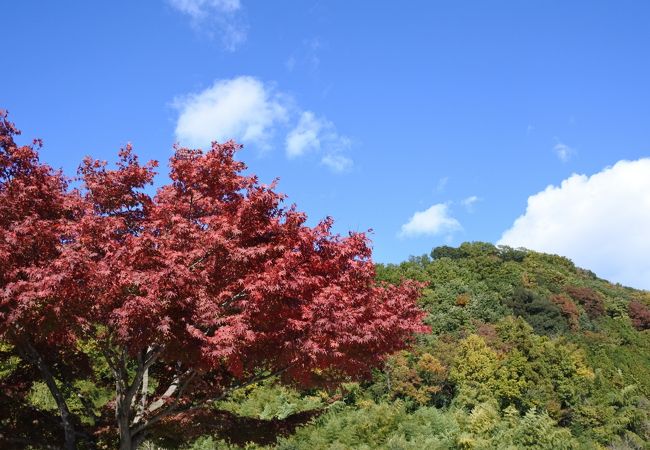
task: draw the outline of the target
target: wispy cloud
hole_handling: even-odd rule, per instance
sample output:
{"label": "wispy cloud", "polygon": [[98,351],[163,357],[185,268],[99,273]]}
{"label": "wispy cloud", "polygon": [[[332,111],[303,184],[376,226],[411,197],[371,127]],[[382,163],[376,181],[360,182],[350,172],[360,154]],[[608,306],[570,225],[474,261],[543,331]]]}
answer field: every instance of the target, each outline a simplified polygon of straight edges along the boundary
{"label": "wispy cloud", "polygon": [[294,56],[290,56],[285,63],[285,67],[286,67],[288,71],[292,72],[296,66],[297,62],[296,58]]}
{"label": "wispy cloud", "polygon": [[317,152],[322,154],[321,162],[335,172],[343,172],[349,170],[353,164],[351,159],[343,154],[350,146],[350,139],[337,133],[335,126],[329,121],[323,118],[316,117],[314,113],[310,111],[303,111],[297,124],[286,136],[286,153],[289,158],[295,158],[303,155],[309,152]]}
{"label": "wispy cloud", "polygon": [[439,192],[439,193],[444,191],[450,179],[448,176],[446,176],[439,179],[436,185],[436,191]]}
{"label": "wispy cloud", "polygon": [[321,39],[317,37],[309,39],[305,39],[299,49],[291,54],[285,63],[286,69],[291,72],[298,68],[302,68],[313,74],[317,72],[321,64],[320,51],[323,49],[324,45]]}
{"label": "wispy cloud", "polygon": [[339,173],[347,172],[352,168],[353,164],[352,159],[348,157],[341,154],[333,153],[328,153],[323,156],[320,162],[329,168],[334,172]]}
{"label": "wispy cloud", "polygon": [[557,156],[562,162],[566,162],[572,157],[575,152],[575,149],[559,141],[553,148],[553,149]]}
{"label": "wispy cloud", "polygon": [[475,204],[481,200],[478,196],[473,195],[468,197],[464,199],[460,202],[463,207],[469,212],[473,212],[474,206]]}
{"label": "wispy cloud", "polygon": [[195,30],[212,38],[219,37],[225,49],[229,51],[233,51],[246,41],[248,27],[241,15],[242,6],[240,0],[167,0],[170,6],[181,13],[189,17],[192,26]]}
{"label": "wispy cloud", "polygon": [[446,233],[450,234],[454,232],[462,229],[461,225],[458,220],[451,216],[449,209],[449,205],[445,203],[439,203],[434,205],[423,211],[415,212],[408,222],[402,225],[401,229],[398,235],[400,237],[408,237],[441,235]]}
{"label": "wispy cloud", "polygon": [[214,12],[221,13],[231,13],[237,11],[241,8],[241,4],[239,0],[168,0],[171,6],[195,19],[201,19]]}

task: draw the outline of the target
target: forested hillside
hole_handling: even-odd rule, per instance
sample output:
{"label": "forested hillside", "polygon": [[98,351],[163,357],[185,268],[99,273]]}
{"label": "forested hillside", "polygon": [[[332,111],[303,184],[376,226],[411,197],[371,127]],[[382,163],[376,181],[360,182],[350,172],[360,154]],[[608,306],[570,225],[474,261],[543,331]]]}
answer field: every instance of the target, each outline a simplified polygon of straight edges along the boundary
{"label": "forested hillside", "polygon": [[[457,248],[439,246],[429,254],[395,265],[376,266],[379,283],[397,284],[408,278],[425,284],[421,300],[432,333],[420,335],[414,348],[394,354],[365,382],[344,384],[338,387],[299,390],[278,384],[274,378],[239,390],[215,405],[218,414],[189,416],[180,422],[163,423],[152,440],[144,444],[152,448],[223,448],[334,449],[362,448],[409,449],[504,449],[527,448],[550,449],[644,449],[650,447],[650,293],[612,284],[560,256],[495,246],[485,243],[466,243]],[[3,392],[2,424],[35,433],[49,429],[56,405],[42,382],[33,382],[25,403],[13,403],[11,392]],[[0,377],[6,382],[22,370],[20,361],[5,344]],[[95,405],[101,405],[111,397],[90,386],[80,386],[88,392],[94,392]]]}
{"label": "forested hillside", "polygon": [[[495,246],[485,243],[466,243],[457,248],[438,247],[428,255],[413,258],[398,265],[378,265],[377,279],[394,284],[407,277],[427,284],[420,302],[429,314],[426,321],[433,333],[421,336],[415,348],[393,355],[368,383],[349,383],[334,393],[323,390],[301,393],[270,385],[252,387],[219,406],[250,418],[273,420],[278,423],[295,413],[317,409],[316,417],[303,414],[306,424],[273,446],[280,449],[380,448],[391,449],[511,449],[518,448],[563,449],[581,448],[642,449],[650,447],[650,293],[612,284],[558,256]],[[219,438],[203,437],[193,443],[194,448],[225,448],[228,444]]]}

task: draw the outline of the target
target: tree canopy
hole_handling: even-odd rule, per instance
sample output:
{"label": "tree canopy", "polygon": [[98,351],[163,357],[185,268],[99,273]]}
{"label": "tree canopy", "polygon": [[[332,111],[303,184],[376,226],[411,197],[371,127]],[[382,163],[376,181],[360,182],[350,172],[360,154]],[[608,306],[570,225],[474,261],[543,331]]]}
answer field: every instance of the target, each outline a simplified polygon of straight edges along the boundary
{"label": "tree canopy", "polygon": [[[39,161],[38,145],[18,146],[13,137],[19,133],[3,113],[0,123],[0,288],[0,331],[3,339],[37,368],[57,403],[65,431],[65,446],[72,449],[80,428],[61,387],[77,379],[97,377],[97,357],[106,368],[101,375],[115,384],[113,406],[121,448],[135,448],[159,422],[176,418],[226,397],[233,389],[273,375],[301,387],[332,383],[346,376],[363,377],[389,353],[403,348],[416,333],[428,330],[421,322],[424,313],[415,305],[421,286],[412,280],[396,285],[377,284],[368,240],[364,233],[350,233],[346,238],[331,233],[332,221],[329,217],[314,227],[306,226],[306,215],[293,206],[283,207],[284,195],[275,191],[275,183],[261,184],[234,155],[242,147],[234,142],[214,143],[208,152],[176,147],[168,165],[170,182],[159,187],[153,196],[146,187],[154,182],[156,161],[141,164],[130,145],[120,150],[116,168],[87,157],[79,168],[80,188],[70,188],[68,178]],[[91,423],[106,423],[109,436],[108,419],[85,399]],[[78,373],[56,373],[55,368],[71,366]],[[72,355],[79,355],[85,364],[72,364]],[[93,348],[94,362],[83,350]]]}

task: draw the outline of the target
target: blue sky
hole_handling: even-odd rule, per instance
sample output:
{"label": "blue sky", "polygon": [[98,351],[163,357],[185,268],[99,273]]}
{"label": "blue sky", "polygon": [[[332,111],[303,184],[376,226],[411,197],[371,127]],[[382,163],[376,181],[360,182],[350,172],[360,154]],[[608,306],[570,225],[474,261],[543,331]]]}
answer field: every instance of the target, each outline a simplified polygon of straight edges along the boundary
{"label": "blue sky", "polygon": [[376,261],[393,262],[430,251],[433,246],[476,240],[510,243],[564,254],[601,275],[634,286],[650,288],[650,240],[643,231],[650,228],[650,169],[645,158],[650,155],[650,26],[650,3],[643,1],[470,1],[350,2],[342,1],[183,0],[88,2],[79,1],[41,2],[26,0],[3,4],[4,67],[0,74],[0,102],[28,138],[44,139],[43,159],[71,175],[84,155],[111,160],[123,144],[131,141],[141,157],[166,161],[174,142],[205,146],[210,139],[232,137],[245,143],[241,157],[264,182],[280,176],[280,189],[315,221],[329,214],[335,218],[337,231],[372,229]]}

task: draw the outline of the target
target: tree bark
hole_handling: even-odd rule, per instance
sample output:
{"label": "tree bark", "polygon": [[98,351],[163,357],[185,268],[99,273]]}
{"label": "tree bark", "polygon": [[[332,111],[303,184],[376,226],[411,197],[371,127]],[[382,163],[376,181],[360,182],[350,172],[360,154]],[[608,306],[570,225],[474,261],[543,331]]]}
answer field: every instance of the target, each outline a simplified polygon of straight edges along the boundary
{"label": "tree bark", "polygon": [[120,446],[120,450],[134,450],[135,448],[130,427],[130,418],[131,406],[130,401],[126,401],[126,398],[122,383],[119,380],[116,384],[116,408],[115,410],[118,427]]}

